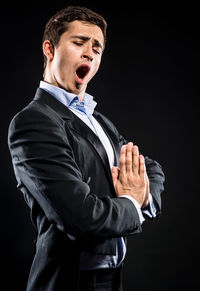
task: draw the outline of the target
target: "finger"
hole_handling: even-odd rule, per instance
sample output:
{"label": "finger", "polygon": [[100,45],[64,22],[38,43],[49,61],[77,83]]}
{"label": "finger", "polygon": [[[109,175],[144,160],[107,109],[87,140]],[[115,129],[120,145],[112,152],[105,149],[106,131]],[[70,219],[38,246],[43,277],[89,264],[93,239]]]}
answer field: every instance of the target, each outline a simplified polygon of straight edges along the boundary
{"label": "finger", "polygon": [[135,144],[133,147],[133,164],[132,162],[133,168],[133,173],[135,174],[139,174],[139,153],[138,148]]}
{"label": "finger", "polygon": [[124,145],[121,147],[120,160],[120,175],[123,175],[123,177],[126,173],[126,145]]}
{"label": "finger", "polygon": [[147,173],[145,173],[145,178],[148,185],[149,183],[149,179]]}
{"label": "finger", "polygon": [[[149,179],[147,173],[146,174],[145,172],[146,184],[147,189],[148,195],[150,190]],[[146,166],[144,167],[146,168]],[[146,173],[146,169],[145,170]]]}
{"label": "finger", "polygon": [[132,168],[133,170],[132,165],[132,160],[133,154],[132,156],[133,147],[133,143],[131,142],[127,144],[126,151],[126,169],[127,173],[132,174]]}
{"label": "finger", "polygon": [[147,175],[145,172],[145,177],[146,191],[145,198],[143,204],[144,207],[148,205],[149,203],[149,192],[150,194],[149,189],[149,180]]}
{"label": "finger", "polygon": [[139,175],[141,176],[145,176],[146,170],[144,157],[145,156],[141,155],[139,157]]}

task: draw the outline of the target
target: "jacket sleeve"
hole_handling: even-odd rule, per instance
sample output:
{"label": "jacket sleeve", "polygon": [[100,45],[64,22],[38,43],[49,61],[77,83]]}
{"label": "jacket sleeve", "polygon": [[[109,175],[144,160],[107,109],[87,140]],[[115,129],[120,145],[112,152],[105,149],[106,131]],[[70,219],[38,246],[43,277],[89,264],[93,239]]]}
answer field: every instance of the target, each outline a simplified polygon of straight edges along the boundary
{"label": "jacket sleeve", "polygon": [[66,134],[64,125],[60,122],[49,117],[43,112],[38,111],[35,109],[25,109],[16,115],[10,124],[8,136],[8,142],[14,169],[17,181],[23,185],[37,202],[43,210],[49,221],[55,224],[62,231],[73,235],[77,237],[90,233],[96,236],[107,237],[115,237],[129,235],[140,232],[141,227],[137,211],[132,202],[125,198],[112,198],[107,195],[100,199],[95,194],[91,192],[89,185],[83,181],[81,173],[75,161],[71,147]]}
{"label": "jacket sleeve", "polygon": [[158,218],[161,213],[161,195],[164,190],[164,186],[165,176],[162,169],[161,165],[156,161],[149,158],[150,157],[145,157],[145,161],[147,172],[147,173],[149,180],[150,188],[150,192],[154,200],[155,206],[157,211],[156,213],[156,217],[154,218]]}

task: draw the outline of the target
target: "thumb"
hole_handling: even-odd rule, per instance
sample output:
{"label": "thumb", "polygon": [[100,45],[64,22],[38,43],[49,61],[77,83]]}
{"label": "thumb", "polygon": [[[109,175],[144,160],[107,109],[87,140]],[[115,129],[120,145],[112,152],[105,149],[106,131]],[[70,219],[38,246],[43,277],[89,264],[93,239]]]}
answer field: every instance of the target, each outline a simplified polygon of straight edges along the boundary
{"label": "thumb", "polygon": [[117,182],[119,173],[119,168],[118,167],[114,167],[113,165],[112,170],[112,176],[114,187]]}

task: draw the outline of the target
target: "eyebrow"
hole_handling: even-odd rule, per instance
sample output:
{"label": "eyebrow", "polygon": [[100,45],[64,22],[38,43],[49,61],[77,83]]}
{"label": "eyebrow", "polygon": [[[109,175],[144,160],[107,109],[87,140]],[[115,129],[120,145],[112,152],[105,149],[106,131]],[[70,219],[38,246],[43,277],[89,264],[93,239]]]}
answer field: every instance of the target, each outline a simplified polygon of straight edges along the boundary
{"label": "eyebrow", "polygon": [[[90,37],[79,35],[74,35],[70,37],[73,38],[77,38],[81,40],[86,41],[90,40]],[[103,45],[96,39],[94,39],[95,46],[96,46],[102,49],[103,51]]]}

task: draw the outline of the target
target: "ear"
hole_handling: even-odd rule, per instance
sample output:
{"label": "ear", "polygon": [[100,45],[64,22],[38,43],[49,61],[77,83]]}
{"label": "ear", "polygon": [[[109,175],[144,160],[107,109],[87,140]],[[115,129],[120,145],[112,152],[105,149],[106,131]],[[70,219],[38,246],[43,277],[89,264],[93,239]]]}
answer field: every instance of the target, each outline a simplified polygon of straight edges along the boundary
{"label": "ear", "polygon": [[49,61],[51,61],[53,59],[54,55],[54,49],[50,41],[49,40],[45,40],[42,47],[43,48],[43,52],[45,56],[46,56]]}

